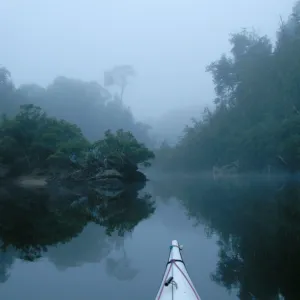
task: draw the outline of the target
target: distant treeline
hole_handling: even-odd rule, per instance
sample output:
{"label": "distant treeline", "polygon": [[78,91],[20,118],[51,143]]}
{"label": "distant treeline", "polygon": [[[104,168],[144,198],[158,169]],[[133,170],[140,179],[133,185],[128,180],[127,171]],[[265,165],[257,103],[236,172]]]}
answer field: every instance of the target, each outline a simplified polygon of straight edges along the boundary
{"label": "distant treeline", "polygon": [[96,82],[86,82],[79,80],[62,77],[58,77],[49,85],[45,88],[35,84],[26,84],[16,87],[12,81],[10,71],[3,67],[0,70],[0,114],[4,114],[12,116],[19,112],[20,105],[27,104],[32,104],[42,108],[47,114],[74,124],[78,125],[86,137],[92,141],[94,141],[104,137],[104,131],[109,130],[114,132],[119,129],[123,129],[132,132],[138,140],[148,145],[151,143],[148,132],[150,128],[147,124],[142,123],[135,120],[129,108],[125,106],[120,96],[112,96],[109,91]]}
{"label": "distant treeline", "polygon": [[223,54],[220,59],[212,63],[207,67],[207,71],[211,73],[215,87],[216,96],[214,100],[215,106],[214,110],[205,109],[203,116],[194,122],[193,126],[187,127],[184,135],[176,147],[170,147],[164,143],[157,154],[157,164],[167,170],[211,170],[214,166],[219,167],[237,161],[241,171],[258,171],[280,169],[291,171],[299,170],[300,164],[300,5],[298,1],[287,21],[281,23],[277,32],[277,39],[273,45],[267,36],[260,36],[255,33],[244,30],[231,36],[229,40],[231,47],[230,55]]}

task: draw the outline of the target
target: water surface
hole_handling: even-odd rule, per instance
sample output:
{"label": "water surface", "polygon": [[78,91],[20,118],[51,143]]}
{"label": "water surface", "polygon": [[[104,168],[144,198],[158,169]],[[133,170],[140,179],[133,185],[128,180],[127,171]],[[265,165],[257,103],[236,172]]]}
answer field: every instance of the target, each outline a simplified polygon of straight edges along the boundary
{"label": "water surface", "polygon": [[151,180],[143,190],[126,193],[121,200],[99,205],[99,201],[88,191],[89,204],[73,199],[51,190],[48,196],[41,192],[7,189],[0,206],[0,237],[2,245],[0,255],[0,299],[89,299],[154,299],[163,274],[171,240],[177,238],[184,247],[183,254],[190,275],[202,299],[256,299],[278,299],[281,294],[287,299],[300,299],[300,294],[298,290],[300,241],[300,215],[299,188],[296,182],[244,179],[214,181],[197,178],[172,178],[161,180]]}

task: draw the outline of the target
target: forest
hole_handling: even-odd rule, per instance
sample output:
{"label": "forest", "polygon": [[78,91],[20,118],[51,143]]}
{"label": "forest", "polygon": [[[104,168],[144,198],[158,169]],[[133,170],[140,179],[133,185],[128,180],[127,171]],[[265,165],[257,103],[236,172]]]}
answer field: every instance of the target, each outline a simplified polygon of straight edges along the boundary
{"label": "forest", "polygon": [[[94,179],[97,174],[102,175],[107,170],[119,171],[112,176],[130,180],[138,174],[140,179],[146,179],[141,173],[137,173],[139,165],[150,166],[150,160],[154,158],[153,152],[149,150],[148,126],[135,120],[129,108],[124,105],[122,98],[127,82],[127,76],[131,75],[131,66],[119,66],[112,70],[106,77],[106,85],[119,84],[122,93],[113,96],[97,82],[87,82],[59,77],[45,89],[36,85],[23,85],[17,88],[13,84],[8,69],[0,68],[0,110],[2,114],[0,122],[0,177],[4,178],[37,173],[50,175],[75,172],[77,177]],[[114,80],[115,72],[119,76]]]}
{"label": "forest", "polygon": [[183,135],[175,147],[163,143],[157,153],[157,166],[169,171],[181,171],[218,170],[232,166],[237,170],[243,172],[274,172],[278,171],[293,172],[299,170],[300,164],[300,48],[300,2],[294,6],[292,13],[286,22],[281,21],[277,32],[276,41],[272,42],[267,36],[260,36],[253,31],[243,30],[230,36],[231,53],[227,55],[223,54],[219,59],[208,65],[207,70],[212,76],[216,95],[213,109],[206,108],[201,116],[193,120],[193,125],[186,127]]}
{"label": "forest", "polygon": [[[202,114],[193,120],[193,125],[187,126],[176,145],[169,145],[165,142],[157,149],[155,166],[167,171],[212,171],[225,170],[227,166],[233,166],[234,171],[246,172],[250,171],[269,172],[283,171],[294,172],[300,168],[300,82],[300,59],[298,54],[300,50],[300,5],[298,1],[286,22],[280,20],[275,42],[266,36],[259,36],[256,32],[243,30],[230,36],[231,53],[223,55],[217,60],[207,66],[207,70],[212,76],[216,95],[213,109],[205,108]],[[84,82],[80,80],[62,77],[58,77],[45,88],[34,84],[26,84],[16,87],[12,81],[10,71],[3,67],[0,70],[0,112],[2,113],[0,150],[1,164],[18,160],[17,168],[21,167],[32,165],[29,155],[40,161],[45,160],[56,152],[70,154],[89,147],[89,144],[105,137],[105,132],[121,130],[130,132],[138,141],[147,147],[153,147],[154,143],[149,134],[150,126],[144,123],[136,121],[130,110],[123,102],[123,95],[129,78],[134,75],[133,67],[125,65],[114,68],[105,76],[104,87],[96,82]],[[112,95],[106,88],[111,85],[116,85],[121,88],[119,95]],[[49,142],[48,149],[41,145]],[[42,127],[48,129],[41,135]],[[16,126],[24,132],[16,132]],[[65,149],[53,149],[57,146]],[[38,127],[34,122],[40,122]],[[66,138],[70,140],[64,144]]]}
{"label": "forest", "polygon": [[[86,82],[76,79],[60,76],[56,78],[45,88],[35,84],[24,84],[16,87],[12,81],[10,72],[4,67],[0,68],[0,114],[5,114],[8,116],[13,116],[19,111],[20,105],[27,104],[32,104],[39,107],[50,116],[75,124],[80,128],[87,139],[94,141],[104,137],[104,132],[107,130],[115,131],[119,129],[132,132],[137,139],[149,146],[149,125],[136,121],[131,111],[124,103],[123,98],[123,94],[128,82],[128,77],[133,76],[134,69],[130,66],[124,65],[113,68],[109,73],[113,79],[106,75],[106,79],[103,85],[95,81]],[[119,93],[112,94],[108,89],[112,85],[116,86],[121,89]]]}
{"label": "forest", "polygon": [[[205,232],[205,238],[216,238],[218,248],[216,266],[209,275],[211,280],[231,292],[237,291],[239,299],[279,299],[279,294],[289,299],[300,299],[298,284],[300,240],[300,188],[297,181],[287,181],[266,176],[245,179],[241,176],[216,180],[198,175],[197,171],[210,172],[214,175],[258,172],[264,174],[284,172],[291,174],[300,170],[300,4],[299,0],[286,22],[280,19],[275,40],[245,29],[229,36],[230,51],[208,65],[206,71],[211,74],[215,90],[212,108],[205,108],[172,144],[164,142],[158,147],[148,124],[137,121],[124,99],[129,78],[136,74],[130,65],[118,66],[105,73],[103,85],[95,81],[88,82],[61,76],[45,87],[34,84],[15,85],[8,68],[0,67],[0,284],[9,280],[16,259],[35,261],[46,256],[56,264],[79,266],[87,261],[98,262],[105,258],[108,272],[120,280],[131,280],[136,274],[125,252],[124,241],[140,223],[148,219],[165,204],[178,202],[188,219]],[[76,249],[71,242],[79,238],[77,252],[88,257],[90,243],[96,250],[92,260],[79,258],[55,260],[55,250],[65,246],[65,257],[72,257]],[[16,183],[15,178],[38,176],[47,177],[47,188],[29,188]],[[149,189],[151,193],[146,192],[146,175],[142,171],[153,164],[153,174],[167,177],[165,181],[154,175]],[[124,249],[124,257],[118,260],[107,256],[119,247]],[[87,243],[79,239],[90,229],[95,230]],[[113,95],[109,86],[116,86],[119,92]],[[150,233],[139,228],[146,237]],[[173,213],[171,206],[166,208]],[[123,273],[119,271],[123,265]]]}
{"label": "forest", "polygon": [[[298,1],[286,22],[280,21],[275,42],[266,36],[259,36],[256,32],[243,30],[230,36],[231,53],[225,54],[207,66],[207,70],[212,76],[216,95],[213,109],[205,108],[202,114],[193,119],[193,125],[187,126],[175,146],[164,142],[155,150],[156,157],[155,166],[165,171],[212,171],[216,173],[224,171],[235,172],[254,172],[271,173],[280,171],[295,172],[300,168],[300,59],[298,54],[300,50],[300,5]],[[28,114],[34,114],[36,118],[49,118],[52,128],[43,138],[53,144],[65,139],[63,132],[73,141],[68,154],[78,151],[80,147],[87,147],[88,143],[104,138],[107,130],[114,132],[121,129],[129,132],[141,143],[147,147],[154,148],[155,143],[150,133],[150,125],[136,121],[130,109],[123,103],[123,95],[129,78],[134,75],[133,67],[125,65],[116,67],[106,74],[104,86],[96,82],[84,82],[80,80],[62,77],[58,77],[45,88],[34,84],[27,84],[17,87],[12,83],[10,71],[3,67],[0,70],[0,111],[3,115],[1,123],[1,131],[7,133],[2,135],[0,144],[1,160],[10,160],[13,155],[20,157],[20,151],[29,151],[28,144],[26,147],[14,144],[18,138],[13,141],[10,137],[13,124],[10,119],[15,117],[18,122]],[[35,150],[30,149],[31,155],[36,157],[43,156],[39,151],[43,151],[39,140],[34,140]],[[120,93],[114,96],[106,88],[111,85],[117,85],[120,89]],[[23,136],[23,141],[29,142],[27,137]],[[41,134],[36,131],[34,139]],[[26,129],[25,122],[19,125]],[[23,154],[26,159],[28,165],[28,155]]]}

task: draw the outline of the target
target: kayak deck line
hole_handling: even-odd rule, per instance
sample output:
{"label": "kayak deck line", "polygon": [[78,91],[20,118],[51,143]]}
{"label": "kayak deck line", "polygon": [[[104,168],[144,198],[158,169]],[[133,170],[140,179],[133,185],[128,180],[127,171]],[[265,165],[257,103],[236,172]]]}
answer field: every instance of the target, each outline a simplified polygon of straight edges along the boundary
{"label": "kayak deck line", "polygon": [[160,288],[156,297],[156,300],[174,299],[189,300],[196,299],[201,300],[188,274],[183,260],[181,255],[181,251],[182,247],[178,245],[177,239],[172,241],[172,246],[170,246],[170,251],[169,258]]}
{"label": "kayak deck line", "polygon": [[167,265],[173,262],[180,262],[184,264],[185,264],[183,260],[179,259],[173,259],[169,261],[168,261]]}

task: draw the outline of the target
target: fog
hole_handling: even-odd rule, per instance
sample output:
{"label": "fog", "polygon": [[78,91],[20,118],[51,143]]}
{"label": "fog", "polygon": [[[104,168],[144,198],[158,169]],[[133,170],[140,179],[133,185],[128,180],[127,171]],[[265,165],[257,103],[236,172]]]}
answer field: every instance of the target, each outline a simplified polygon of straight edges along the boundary
{"label": "fog", "polygon": [[244,27],[257,29],[258,33],[274,37],[281,15],[284,20],[291,11],[294,0],[261,1],[221,0],[210,1],[180,0],[127,0],[103,1],[99,0],[71,1],[11,0],[0,2],[0,34],[3,42],[0,48],[0,63],[11,71],[13,80],[17,85],[34,82],[46,86],[57,76],[62,75],[68,77],[103,82],[103,71],[119,64],[131,64],[137,72],[137,76],[132,80],[125,93],[124,100],[138,119],[145,120],[152,119],[165,114],[168,110],[175,110],[185,106],[203,105],[211,101],[214,95],[211,76],[205,72],[205,66],[229,50],[228,37],[230,32],[235,32]]}
{"label": "fog", "polygon": [[[0,281],[8,293],[36,292],[29,286],[39,277],[29,278],[26,274],[37,274],[36,265],[45,275],[47,264],[26,264],[26,270],[19,267],[21,260],[36,260],[42,255],[57,267],[63,277],[53,272],[51,289],[60,293],[56,283],[78,287],[76,296],[87,292],[99,296],[99,278],[107,291],[122,291],[122,296],[131,295],[133,285],[140,287],[139,293],[151,295],[151,284],[146,277],[156,278],[158,267],[155,263],[148,271],[143,259],[139,260],[140,246],[151,249],[151,233],[158,232],[156,244],[161,244],[174,234],[175,238],[191,237],[182,241],[203,254],[198,266],[194,263],[195,279],[202,284],[201,293],[213,299],[218,286],[228,298],[237,293],[240,299],[279,299],[278,290],[288,299],[300,299],[298,285],[294,279],[299,275],[300,197],[299,181],[300,159],[300,1],[293,7],[295,0],[217,0],[213,1],[187,0],[85,0],[0,0],[0,207]],[[129,236],[133,243],[123,247],[124,238],[116,239],[111,233],[121,236],[127,232],[138,234]],[[84,277],[88,290],[73,284]],[[159,255],[151,250],[153,261],[160,263]],[[49,195],[43,192],[44,183],[49,183]],[[136,276],[136,281],[124,284],[115,280],[132,280]],[[200,258],[191,252],[191,262]],[[265,260],[265,253],[270,254],[271,260]],[[93,270],[103,277],[93,277]],[[143,242],[143,237],[150,241],[148,245]],[[213,245],[205,240],[212,237]],[[90,221],[97,224],[86,227]]]}

